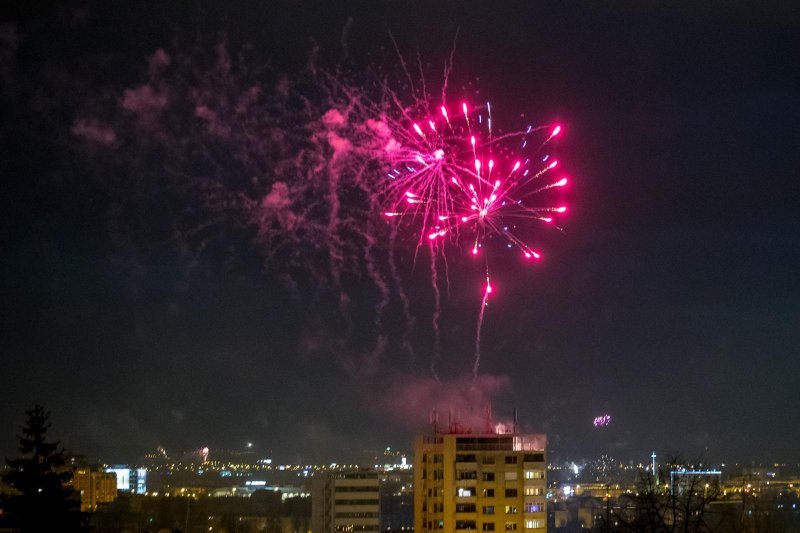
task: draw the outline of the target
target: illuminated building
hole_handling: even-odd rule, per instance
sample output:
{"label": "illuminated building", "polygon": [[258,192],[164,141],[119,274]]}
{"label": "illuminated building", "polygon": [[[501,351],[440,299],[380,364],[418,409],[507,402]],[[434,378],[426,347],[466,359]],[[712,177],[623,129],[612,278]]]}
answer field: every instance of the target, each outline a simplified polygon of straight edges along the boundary
{"label": "illuminated building", "polygon": [[125,466],[114,466],[106,469],[106,472],[111,473],[116,475],[116,486],[118,491],[123,492],[129,492],[137,494],[145,494],[147,491],[147,469],[143,468],[137,468],[133,469]]}
{"label": "illuminated building", "polygon": [[670,471],[670,489],[673,494],[695,493],[702,488],[705,495],[710,493],[715,494],[719,492],[722,471],[718,470],[694,470],[681,469]]}
{"label": "illuminated building", "polygon": [[380,532],[380,498],[378,473],[374,471],[354,471],[356,472],[322,473],[315,475],[312,481],[312,518],[311,533],[358,532]]}
{"label": "illuminated building", "polygon": [[490,531],[546,531],[546,507],[545,502],[546,480],[545,435],[448,433],[417,437],[415,444],[414,465],[414,533],[469,530]]}
{"label": "illuminated building", "polygon": [[113,502],[116,498],[117,494],[117,476],[113,473],[105,472],[93,470],[89,468],[79,468],[74,471],[72,482],[73,488],[79,492],[81,504],[80,508],[82,512],[94,512],[97,508],[98,504],[109,503]]}

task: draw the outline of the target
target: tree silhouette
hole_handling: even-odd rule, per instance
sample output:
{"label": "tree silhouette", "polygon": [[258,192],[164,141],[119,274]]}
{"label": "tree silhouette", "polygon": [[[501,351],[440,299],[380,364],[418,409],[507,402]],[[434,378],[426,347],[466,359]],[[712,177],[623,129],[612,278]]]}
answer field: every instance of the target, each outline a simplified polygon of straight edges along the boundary
{"label": "tree silhouette", "polygon": [[[720,527],[722,518],[719,513],[710,511],[710,504],[721,494],[717,482],[709,483],[707,478],[694,474],[691,470],[681,470],[679,465],[686,464],[677,457],[673,457],[661,466],[655,476],[649,469],[640,473],[635,495],[622,495],[614,508],[610,508],[606,519],[596,526],[595,531],[607,531],[649,533],[709,533],[713,531],[729,531]],[[674,481],[671,473],[677,476]]]}
{"label": "tree silhouette", "polygon": [[59,531],[68,532],[86,531],[86,515],[80,512],[80,501],[76,493],[68,484],[72,477],[72,470],[67,467],[63,449],[59,449],[59,442],[47,442],[46,437],[50,414],[41,405],[36,405],[26,412],[27,420],[19,429],[19,456],[14,460],[5,459],[9,468],[3,475],[3,481],[13,489],[12,494],[4,495],[0,501],[4,510],[6,525],[25,532]]}

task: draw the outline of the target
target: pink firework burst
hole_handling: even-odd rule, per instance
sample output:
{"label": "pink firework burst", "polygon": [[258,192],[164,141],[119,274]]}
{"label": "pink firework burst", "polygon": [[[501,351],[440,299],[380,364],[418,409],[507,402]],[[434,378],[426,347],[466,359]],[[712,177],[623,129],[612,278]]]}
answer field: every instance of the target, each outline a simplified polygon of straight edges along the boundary
{"label": "pink firework burst", "polygon": [[457,242],[464,233],[469,236],[471,254],[477,255],[487,239],[500,236],[509,248],[517,248],[526,259],[539,259],[542,255],[514,231],[526,221],[555,225],[556,217],[566,212],[566,206],[536,205],[532,197],[549,189],[567,186],[568,180],[565,176],[549,182],[542,181],[557,168],[559,162],[542,153],[548,142],[562,132],[561,126],[528,127],[522,131],[495,136],[492,130],[491,105],[472,109],[463,101],[458,116],[452,117],[445,106],[441,106],[439,114],[413,123],[398,135],[402,148],[395,154],[386,195],[390,208],[383,214],[388,217],[412,216],[420,220],[420,242],[426,237],[434,241],[452,235]]}
{"label": "pink firework burst", "polygon": [[[491,104],[476,108],[462,101],[459,112],[452,116],[446,105],[419,120],[409,119],[409,123],[397,128],[395,132],[399,147],[394,153],[385,196],[389,206],[384,215],[390,218],[408,216],[418,222],[420,244],[426,239],[443,252],[448,242],[457,245],[468,242],[472,257],[478,257],[485,244],[492,239],[502,241],[507,248],[518,250],[526,260],[539,260],[542,254],[522,235],[530,224],[542,224],[561,229],[555,221],[568,210],[564,205],[540,205],[537,195],[551,189],[565,187],[569,181],[566,177],[550,178],[559,164],[544,151],[548,143],[562,132],[561,125],[529,126],[521,131],[496,135],[492,128]],[[480,334],[491,288],[488,258],[484,255],[486,276],[477,326],[473,375],[477,377],[480,360]]]}

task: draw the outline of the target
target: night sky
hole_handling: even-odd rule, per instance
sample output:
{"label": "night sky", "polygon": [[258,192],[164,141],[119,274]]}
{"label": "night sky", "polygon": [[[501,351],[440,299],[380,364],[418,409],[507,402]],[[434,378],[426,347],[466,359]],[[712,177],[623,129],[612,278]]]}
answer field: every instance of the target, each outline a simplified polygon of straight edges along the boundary
{"label": "night sky", "polygon": [[[0,32],[0,454],[14,454],[15,430],[26,409],[38,401],[53,411],[53,433],[69,449],[108,461],[132,460],[162,444],[169,450],[240,448],[250,441],[266,456],[288,461],[345,461],[364,449],[409,448],[413,434],[427,427],[430,408],[474,416],[490,400],[495,419],[508,420],[516,407],[521,429],[548,433],[552,452],[561,459],[608,455],[646,461],[651,450],[716,461],[795,461],[800,431],[800,204],[800,9],[795,2],[389,2],[225,2],[87,4],[2,6]],[[180,129],[192,134],[170,101],[157,119],[142,112],[127,131],[114,121],[106,131],[85,117],[132,117],[125,92],[153,81],[153,69],[178,69],[179,50],[198,49],[212,58],[223,34],[232,56],[245,49],[247,62],[267,65],[261,82],[270,87],[305,68],[312,53],[323,70],[346,64],[349,82],[368,79],[371,71],[395,72],[399,63],[390,34],[413,65],[418,52],[434,95],[441,85],[441,70],[456,43],[451,84],[453,97],[491,98],[499,124],[517,125],[521,119],[565,125],[556,151],[571,179],[565,233],[541,236],[546,258],[536,267],[522,267],[515,257],[494,262],[495,295],[486,313],[480,379],[472,383],[471,366],[478,298],[475,267],[455,256],[449,266],[449,292],[443,284],[442,345],[438,384],[431,375],[431,291],[424,259],[414,267],[406,253],[402,280],[414,313],[413,356],[397,342],[403,316],[394,295],[385,317],[388,344],[379,356],[370,355],[379,338],[371,314],[378,296],[370,280],[348,279],[352,316],[342,317],[334,289],[294,270],[268,265],[245,231],[221,226],[207,241],[175,236],[171,224],[198,200],[164,186],[177,173],[169,152],[148,149]],[[612,426],[595,430],[591,419],[608,412]],[[159,48],[173,60],[169,66],[157,66]],[[152,139],[132,141],[133,131],[151,131]],[[207,169],[180,168],[192,180]],[[116,139],[101,147],[103,134]]]}

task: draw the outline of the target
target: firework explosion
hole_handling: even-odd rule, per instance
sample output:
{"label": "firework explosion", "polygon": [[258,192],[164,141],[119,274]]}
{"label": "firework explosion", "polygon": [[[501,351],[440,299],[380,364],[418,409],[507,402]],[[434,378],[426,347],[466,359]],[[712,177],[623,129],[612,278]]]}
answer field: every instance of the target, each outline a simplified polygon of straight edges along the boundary
{"label": "firework explosion", "polygon": [[[561,229],[554,222],[554,217],[567,212],[564,206],[541,206],[533,203],[533,197],[547,190],[566,186],[569,180],[565,177],[545,183],[545,176],[558,166],[558,162],[543,152],[548,142],[560,134],[562,129],[560,125],[534,127],[530,125],[522,131],[495,136],[492,127],[491,104],[487,102],[485,107],[474,107],[463,101],[455,117],[444,104],[437,113],[398,129],[395,135],[401,144],[395,151],[384,195],[390,208],[383,213],[387,218],[408,217],[418,222],[420,243],[427,239],[431,242],[432,256],[434,246],[443,251],[449,243],[459,246],[464,242],[468,243],[471,255],[477,258],[483,254],[485,279],[477,324],[473,375],[477,376],[480,360],[480,335],[486,306],[492,289],[488,257],[483,253],[484,245],[493,238],[504,243],[507,248],[518,250],[526,260],[539,260],[542,256],[521,233],[527,233],[529,223],[542,223]],[[545,132],[544,139],[534,140]],[[436,274],[431,273],[435,285]]]}
{"label": "firework explosion", "polygon": [[[512,134],[494,131],[490,105],[446,104],[447,68],[440,102],[432,113],[426,91],[393,89],[387,81],[327,73],[312,67],[292,78],[280,74],[264,75],[249,67],[252,61],[234,61],[221,42],[210,56],[201,51],[159,50],[149,59],[146,80],[108,101],[91,102],[75,120],[72,135],[89,148],[101,176],[107,168],[119,168],[118,175],[130,177],[130,188],[120,187],[117,228],[126,228],[135,220],[147,231],[159,232],[154,241],[176,241],[193,266],[203,257],[230,257],[233,245],[245,256],[252,244],[268,269],[281,275],[290,290],[321,287],[335,295],[341,336],[358,346],[358,354],[346,365],[354,373],[373,371],[394,337],[413,359],[414,304],[403,289],[416,262],[405,259],[426,247],[430,254],[429,276],[433,295],[431,372],[435,378],[442,343],[438,322],[446,316],[441,305],[449,291],[440,290],[441,266],[458,252],[480,263],[482,285],[475,337],[474,378],[479,371],[482,322],[492,289],[489,250],[509,247],[531,262],[542,258],[530,239],[540,225],[558,228],[555,219],[566,207],[536,205],[534,195],[567,184],[566,178],[544,182],[558,165],[544,149],[561,131],[560,125],[529,126]],[[136,202],[152,196],[124,192],[149,187],[179,206],[171,220],[150,230],[149,208]],[[350,310],[371,304],[375,339],[374,347],[364,347],[362,325]],[[376,291],[360,291],[362,279],[368,279]]]}

